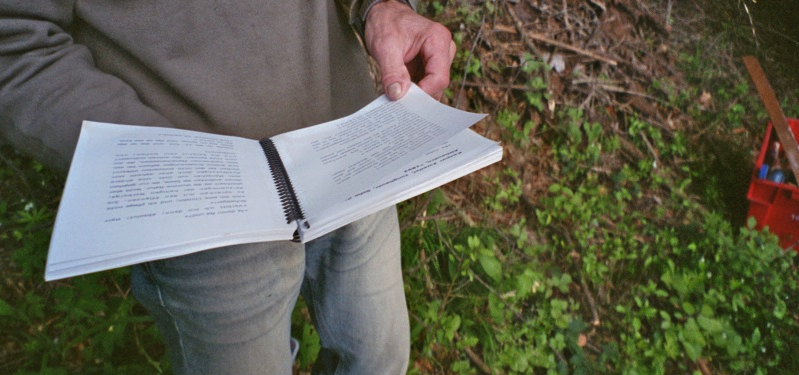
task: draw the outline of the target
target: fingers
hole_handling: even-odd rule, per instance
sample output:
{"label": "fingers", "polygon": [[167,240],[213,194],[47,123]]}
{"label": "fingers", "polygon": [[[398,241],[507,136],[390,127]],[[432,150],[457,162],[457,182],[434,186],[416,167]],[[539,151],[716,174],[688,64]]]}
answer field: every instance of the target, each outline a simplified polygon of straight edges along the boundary
{"label": "fingers", "polygon": [[410,86],[412,78],[418,79],[419,88],[439,100],[449,84],[449,70],[455,54],[455,45],[447,28],[416,13],[406,6],[395,2],[383,2],[374,6],[368,15],[365,34],[367,47],[379,67],[384,91],[391,100],[396,100],[404,96]]}
{"label": "fingers", "polygon": [[[423,55],[430,54],[430,58],[425,63],[424,67],[425,73],[422,79],[418,82],[418,86],[424,91],[437,100],[440,100],[443,95],[444,91],[448,86],[450,81],[450,67],[454,59],[456,51],[456,44],[450,39],[447,47],[437,47],[437,51],[423,53]],[[441,51],[446,49],[446,53]]]}
{"label": "fingers", "polygon": [[399,49],[391,48],[377,48],[372,54],[378,66],[381,73],[381,83],[384,91],[390,100],[398,100],[406,93],[410,86],[411,80],[410,73],[404,62],[403,54]]}

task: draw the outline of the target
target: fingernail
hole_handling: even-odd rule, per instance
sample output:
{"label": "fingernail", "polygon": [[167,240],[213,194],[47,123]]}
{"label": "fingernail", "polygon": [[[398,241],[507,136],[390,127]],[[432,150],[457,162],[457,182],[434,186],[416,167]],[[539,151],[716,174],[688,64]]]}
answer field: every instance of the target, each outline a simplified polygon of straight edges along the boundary
{"label": "fingernail", "polygon": [[393,100],[399,99],[402,93],[402,89],[400,83],[391,83],[387,88],[387,93],[389,98]]}

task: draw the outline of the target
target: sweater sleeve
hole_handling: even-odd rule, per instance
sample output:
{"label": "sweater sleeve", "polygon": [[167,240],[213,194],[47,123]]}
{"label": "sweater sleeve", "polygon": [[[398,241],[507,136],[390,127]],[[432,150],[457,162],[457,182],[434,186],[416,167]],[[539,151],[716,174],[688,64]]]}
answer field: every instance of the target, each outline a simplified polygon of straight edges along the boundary
{"label": "sweater sleeve", "polygon": [[74,42],[68,31],[73,25],[73,0],[38,0],[34,1],[13,1],[0,3],[0,137],[21,152],[33,157],[45,165],[65,173],[71,160],[83,120],[114,122],[132,124],[170,126],[166,119],[142,103],[133,89],[118,78],[98,70],[88,49]]}

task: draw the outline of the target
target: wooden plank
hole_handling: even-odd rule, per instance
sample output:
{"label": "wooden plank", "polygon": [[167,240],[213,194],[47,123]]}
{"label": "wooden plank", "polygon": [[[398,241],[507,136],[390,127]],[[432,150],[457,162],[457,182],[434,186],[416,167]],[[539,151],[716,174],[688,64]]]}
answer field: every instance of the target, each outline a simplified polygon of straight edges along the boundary
{"label": "wooden plank", "polygon": [[773,126],[781,143],[791,169],[797,182],[799,182],[799,147],[771,86],[766,77],[757,59],[753,56],[744,56],[743,61],[752,79],[769,116]]}

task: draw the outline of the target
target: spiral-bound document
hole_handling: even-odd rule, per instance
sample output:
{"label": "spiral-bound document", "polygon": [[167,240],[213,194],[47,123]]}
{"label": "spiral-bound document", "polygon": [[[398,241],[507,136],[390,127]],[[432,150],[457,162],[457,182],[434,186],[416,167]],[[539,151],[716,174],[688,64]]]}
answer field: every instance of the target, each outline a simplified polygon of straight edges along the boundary
{"label": "spiral-bound document", "polygon": [[309,241],[377,211],[442,185],[500,160],[503,154],[500,145],[467,129],[485,116],[457,110],[439,103],[414,86],[400,101],[389,101],[384,95],[352,115],[326,123],[258,140],[170,128],[148,127],[91,122],[84,122],[65,186],[52,235],[45,273],[45,280],[58,279],[242,243],[269,241]]}

